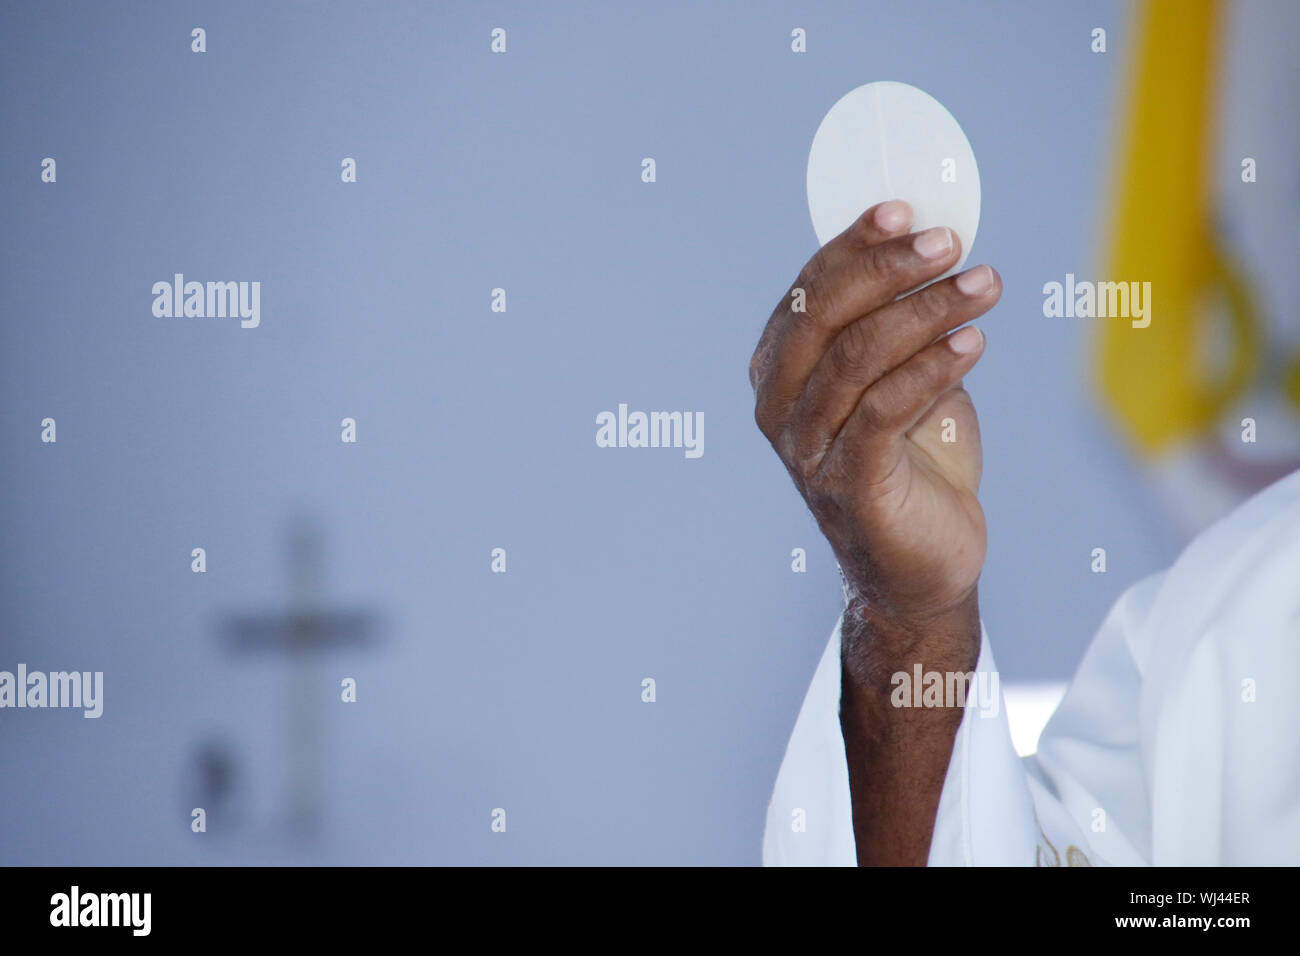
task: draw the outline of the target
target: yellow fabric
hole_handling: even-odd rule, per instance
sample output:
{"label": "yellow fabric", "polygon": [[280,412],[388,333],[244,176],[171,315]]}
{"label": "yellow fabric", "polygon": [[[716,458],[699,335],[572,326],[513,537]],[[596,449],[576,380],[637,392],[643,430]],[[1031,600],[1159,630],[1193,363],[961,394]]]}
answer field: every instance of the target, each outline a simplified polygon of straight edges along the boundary
{"label": "yellow fabric", "polygon": [[[1258,365],[1260,334],[1245,280],[1222,251],[1213,230],[1209,168],[1212,159],[1220,4],[1215,0],[1141,0],[1131,69],[1132,87],[1122,133],[1116,208],[1105,263],[1105,281],[1151,281],[1151,324],[1141,329],[1121,320],[1099,320],[1098,385],[1107,408],[1139,451],[1151,455],[1211,427],[1224,409],[1251,381]],[[1215,381],[1208,376],[1198,352],[1210,304],[1226,305],[1233,341],[1227,375]]]}

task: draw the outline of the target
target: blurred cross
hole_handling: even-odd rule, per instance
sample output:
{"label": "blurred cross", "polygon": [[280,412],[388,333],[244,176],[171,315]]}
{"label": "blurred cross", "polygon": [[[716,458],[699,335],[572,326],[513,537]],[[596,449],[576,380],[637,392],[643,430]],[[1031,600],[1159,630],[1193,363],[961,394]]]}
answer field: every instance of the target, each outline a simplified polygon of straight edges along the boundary
{"label": "blurred cross", "polygon": [[325,689],[319,664],[322,652],[336,648],[371,644],[377,629],[375,614],[357,610],[329,610],[322,606],[322,549],[318,527],[301,517],[290,522],[287,555],[292,602],[284,612],[231,615],[226,620],[222,631],[227,645],[237,652],[285,652],[291,664],[287,736],[288,824],[297,835],[309,836],[319,829],[323,806],[321,778],[322,748],[321,718],[313,706],[313,699]]}

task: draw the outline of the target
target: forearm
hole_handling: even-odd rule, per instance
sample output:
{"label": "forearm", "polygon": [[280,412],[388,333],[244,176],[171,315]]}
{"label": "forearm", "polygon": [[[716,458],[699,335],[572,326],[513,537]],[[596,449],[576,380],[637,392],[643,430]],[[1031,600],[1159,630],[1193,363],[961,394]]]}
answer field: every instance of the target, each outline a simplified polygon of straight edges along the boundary
{"label": "forearm", "polygon": [[[947,677],[948,673],[972,673],[978,662],[980,631],[977,595],[973,593],[957,610],[925,621],[891,620],[871,613],[855,600],[844,614],[841,676],[841,721],[847,760],[858,865],[926,865],[937,810],[965,700],[944,700],[940,706],[912,706],[912,694],[896,695],[893,674],[905,673],[910,686],[918,664],[922,674],[935,671]],[[908,706],[895,706],[890,696],[903,696]]]}

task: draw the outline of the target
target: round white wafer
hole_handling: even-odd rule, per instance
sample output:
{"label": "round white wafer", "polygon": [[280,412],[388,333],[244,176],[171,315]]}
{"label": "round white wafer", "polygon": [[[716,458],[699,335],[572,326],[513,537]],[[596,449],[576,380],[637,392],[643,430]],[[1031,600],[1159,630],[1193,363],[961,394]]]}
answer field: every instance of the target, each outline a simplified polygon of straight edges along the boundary
{"label": "round white wafer", "polygon": [[918,88],[896,81],[879,81],[860,86],[841,97],[822,119],[812,142],[807,169],[807,193],[812,222],[819,242],[823,245],[854,222],[867,208],[889,199],[902,199],[914,208],[913,232],[940,225],[952,228],[961,241],[961,259],[944,276],[960,270],[974,243],[980,215],[980,180],[973,151],[959,124],[942,104]]}

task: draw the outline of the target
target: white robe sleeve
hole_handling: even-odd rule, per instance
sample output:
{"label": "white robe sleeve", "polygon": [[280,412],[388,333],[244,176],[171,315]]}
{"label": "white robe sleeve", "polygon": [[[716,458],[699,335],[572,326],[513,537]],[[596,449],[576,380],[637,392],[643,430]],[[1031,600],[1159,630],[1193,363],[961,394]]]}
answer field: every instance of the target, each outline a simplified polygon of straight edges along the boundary
{"label": "white robe sleeve", "polygon": [[[1001,693],[964,712],[940,799],[929,858],[930,865],[1144,865],[1294,863],[1300,855],[1300,776],[1294,769],[1300,738],[1300,493],[1300,471],[1261,493],[1195,540],[1170,570],[1136,583],[1117,601],[1087,651],[1066,694],[1040,738],[1038,754],[1021,760],[1014,751]],[[856,859],[846,759],[840,724],[840,618],[822,657],[791,736],[768,809],[762,856],[766,865],[853,865]],[[978,667],[980,681],[997,672],[987,634],[983,632]]]}
{"label": "white robe sleeve", "polygon": [[[999,689],[994,699],[966,709],[954,742],[953,753],[940,799],[929,858],[930,865],[1034,865],[1041,851],[1049,864],[1060,854],[1062,863],[1081,838],[1063,810],[1015,752]],[[768,810],[762,858],[765,865],[856,865],[847,764],[839,720],[841,616],[825,649],[791,736]],[[975,680],[991,688],[996,668],[987,635],[983,633]],[[1039,821],[1054,835],[1049,840],[1040,832]],[[1125,734],[1117,725],[1115,735]]]}

